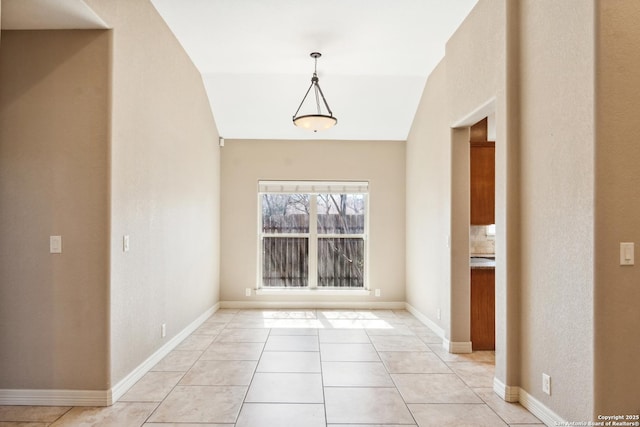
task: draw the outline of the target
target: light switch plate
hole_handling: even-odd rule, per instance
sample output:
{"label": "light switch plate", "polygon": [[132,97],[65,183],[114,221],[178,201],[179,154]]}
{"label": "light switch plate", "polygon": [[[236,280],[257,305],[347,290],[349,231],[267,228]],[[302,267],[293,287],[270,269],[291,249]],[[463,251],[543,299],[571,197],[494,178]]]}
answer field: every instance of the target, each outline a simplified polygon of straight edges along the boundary
{"label": "light switch plate", "polygon": [[50,236],[50,253],[55,254],[62,253],[62,237],[60,236]]}
{"label": "light switch plate", "polygon": [[625,266],[634,265],[634,246],[635,246],[633,242],[620,242],[620,264]]}
{"label": "light switch plate", "polygon": [[124,235],[123,238],[123,252],[128,252],[130,249],[130,239],[129,235]]}

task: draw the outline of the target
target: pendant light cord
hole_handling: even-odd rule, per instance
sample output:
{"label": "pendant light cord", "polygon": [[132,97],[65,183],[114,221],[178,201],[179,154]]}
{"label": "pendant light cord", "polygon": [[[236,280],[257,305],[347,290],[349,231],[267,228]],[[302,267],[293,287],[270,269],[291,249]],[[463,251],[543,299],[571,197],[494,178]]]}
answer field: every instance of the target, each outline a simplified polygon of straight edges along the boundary
{"label": "pendant light cord", "polygon": [[319,114],[321,114],[320,105],[318,94],[318,82],[319,80],[317,76],[317,65],[318,57],[314,55],[314,72],[312,82],[315,80],[316,84],[314,89],[316,102],[317,112]]}
{"label": "pendant light cord", "polygon": [[[330,117],[333,117],[333,114],[329,106],[319,85],[319,79],[317,76],[317,64],[318,56],[314,56],[312,53],[314,60],[314,72],[311,80],[311,84],[308,89],[293,117],[294,121],[295,120],[310,91],[313,86],[314,90],[314,94],[316,99],[316,103],[317,111],[318,115],[322,115],[321,110],[320,98],[321,98]],[[320,96],[319,98],[318,93]]]}

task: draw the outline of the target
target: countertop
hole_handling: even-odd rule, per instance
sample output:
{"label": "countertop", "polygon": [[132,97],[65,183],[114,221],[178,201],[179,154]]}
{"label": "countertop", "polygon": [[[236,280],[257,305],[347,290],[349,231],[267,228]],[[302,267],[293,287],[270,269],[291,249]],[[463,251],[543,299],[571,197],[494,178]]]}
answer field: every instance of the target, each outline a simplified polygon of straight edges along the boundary
{"label": "countertop", "polygon": [[495,258],[491,257],[479,256],[470,256],[470,269],[495,269]]}

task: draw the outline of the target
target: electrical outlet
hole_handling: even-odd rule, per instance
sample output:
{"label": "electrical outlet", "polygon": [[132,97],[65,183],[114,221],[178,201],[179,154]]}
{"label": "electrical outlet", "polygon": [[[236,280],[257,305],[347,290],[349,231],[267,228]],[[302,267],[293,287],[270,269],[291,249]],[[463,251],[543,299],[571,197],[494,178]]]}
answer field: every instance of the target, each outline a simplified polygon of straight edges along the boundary
{"label": "electrical outlet", "polygon": [[542,376],[542,391],[548,395],[551,395],[551,377],[547,374],[543,373]]}
{"label": "electrical outlet", "polygon": [[166,336],[166,325],[164,322],[161,326],[161,338],[165,338]]}
{"label": "electrical outlet", "polygon": [[252,295],[252,291],[251,288],[246,288],[245,291],[245,296],[250,297]]}
{"label": "electrical outlet", "polygon": [[441,320],[441,310],[439,309],[437,309],[437,319],[440,320]]}
{"label": "electrical outlet", "polygon": [[129,235],[124,235],[123,238],[123,252],[128,252],[130,249],[130,239]]}
{"label": "electrical outlet", "polygon": [[376,297],[380,297],[381,295],[381,290],[379,289],[375,289],[375,295]]}

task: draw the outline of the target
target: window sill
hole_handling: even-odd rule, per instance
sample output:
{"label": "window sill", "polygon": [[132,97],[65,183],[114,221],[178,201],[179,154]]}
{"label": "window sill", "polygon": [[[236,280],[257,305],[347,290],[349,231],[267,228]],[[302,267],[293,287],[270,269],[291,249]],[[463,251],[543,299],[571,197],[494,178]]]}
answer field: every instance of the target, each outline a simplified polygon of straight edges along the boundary
{"label": "window sill", "polygon": [[255,295],[293,295],[316,296],[338,296],[336,295],[345,296],[347,295],[352,296],[367,296],[371,294],[371,291],[367,289],[346,289],[342,290],[336,289],[298,289],[282,288],[270,289],[260,288],[255,290]]}

